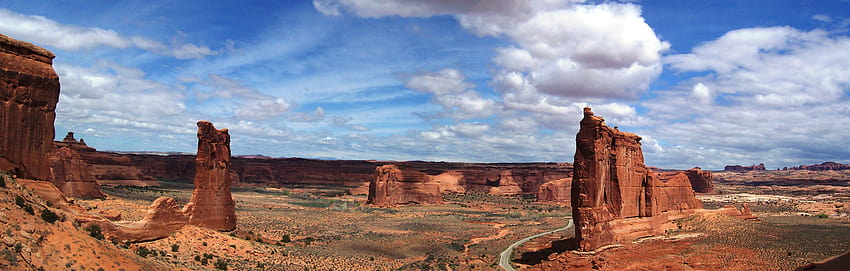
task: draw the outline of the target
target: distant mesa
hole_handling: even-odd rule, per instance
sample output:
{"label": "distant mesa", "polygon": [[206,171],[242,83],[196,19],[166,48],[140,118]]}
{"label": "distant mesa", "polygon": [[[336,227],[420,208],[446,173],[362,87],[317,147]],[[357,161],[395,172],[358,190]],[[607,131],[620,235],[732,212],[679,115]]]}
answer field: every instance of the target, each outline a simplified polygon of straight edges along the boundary
{"label": "distant mesa", "polygon": [[58,102],[60,89],[59,78],[52,66],[53,54],[47,50],[29,43],[16,40],[0,34],[0,95],[0,136],[0,170],[15,173],[18,177],[45,180],[49,179],[51,161],[48,154],[53,147],[55,110]]}
{"label": "distant mesa", "polygon": [[797,167],[785,168],[785,170],[808,170],[815,171],[846,170],[850,170],[850,164],[843,164],[835,162],[825,162],[820,164],[806,165],[801,165]]}
{"label": "distant mesa", "polygon": [[578,249],[584,251],[588,251],[623,240],[660,234],[676,226],[670,220],[694,214],[693,209],[702,208],[701,202],[696,199],[690,180],[685,172],[673,172],[657,173],[647,168],[644,162],[639,136],[607,127],[603,118],[596,116],[588,106],[584,111],[584,117],[581,121],[581,127],[576,137],[576,151],[574,161],[574,173],[571,188],[571,197]]}
{"label": "distant mesa", "polygon": [[762,163],[763,164],[747,166],[735,165],[729,165],[725,166],[724,171],[740,172],[755,171],[765,171],[766,169],[765,165]]}
{"label": "distant mesa", "polygon": [[370,182],[367,204],[384,207],[391,207],[399,205],[420,204],[434,205],[443,203],[442,196],[439,183],[433,180],[430,175],[419,171],[407,169],[402,169],[395,165],[385,165],[375,168],[374,179]]}
{"label": "distant mesa", "polygon": [[[143,174],[140,169],[133,165],[128,157],[116,153],[100,152],[94,148],[87,145],[83,139],[76,140],[74,132],[68,132],[62,141],[53,141],[54,150],[51,152],[52,172],[51,180],[65,192],[67,191],[62,187],[63,177],[55,174],[63,163],[85,164],[85,166],[80,165],[73,171],[66,171],[61,174],[73,174],[63,179],[72,179],[81,178],[76,176],[92,176],[97,185],[147,186],[158,186],[159,184],[153,177]],[[73,157],[66,155],[62,157],[56,156],[56,152],[62,149],[68,149],[74,153]],[[74,195],[74,193],[65,193],[69,196],[87,198],[87,196]],[[83,162],[71,162],[62,160],[75,159]],[[88,177],[84,177],[83,181],[88,183]],[[94,189],[92,186],[87,189]]]}

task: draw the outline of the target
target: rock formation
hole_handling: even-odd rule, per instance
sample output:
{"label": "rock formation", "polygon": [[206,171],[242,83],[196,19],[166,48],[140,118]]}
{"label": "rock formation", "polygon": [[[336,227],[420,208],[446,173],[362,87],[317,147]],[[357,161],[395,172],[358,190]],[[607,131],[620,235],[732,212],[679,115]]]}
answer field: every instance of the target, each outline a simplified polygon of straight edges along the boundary
{"label": "rock formation", "polygon": [[751,171],[765,171],[766,169],[765,165],[762,163],[763,164],[747,166],[735,165],[729,165],[725,166],[724,170],[727,171],[734,171],[738,172]]}
{"label": "rock formation", "polygon": [[401,204],[442,204],[442,195],[439,184],[432,180],[431,176],[423,172],[412,170],[403,170],[395,165],[384,165],[376,168],[374,178],[370,184],[367,204],[385,207],[390,207]]}
{"label": "rock formation", "polygon": [[188,215],[179,209],[177,202],[173,198],[167,197],[160,197],[151,204],[147,213],[143,219],[139,221],[130,221],[114,222],[102,216],[90,215],[80,215],[75,218],[76,222],[82,224],[84,229],[90,225],[97,225],[108,239],[124,242],[138,242],[155,240],[167,237],[181,228],[189,221]]}
{"label": "rock formation", "polygon": [[689,178],[693,191],[699,193],[715,193],[714,186],[714,180],[713,176],[711,172],[702,170],[698,167],[695,167],[684,172]]}
{"label": "rock formation", "polygon": [[590,108],[585,108],[580,130],[576,137],[576,151],[574,161],[574,173],[571,188],[571,199],[579,249],[585,251],[592,250],[621,240],[657,234],[670,227],[669,221],[684,210],[701,208],[701,203],[696,199],[687,175],[683,172],[671,173],[656,173],[645,166],[639,136],[606,126],[603,118],[594,115]]}
{"label": "rock formation", "polygon": [[[84,167],[88,172],[84,174],[91,175],[96,182],[100,185],[148,186],[159,186],[158,182],[152,177],[142,174],[141,170],[133,165],[128,157],[116,153],[100,152],[94,148],[87,145],[83,139],[76,140],[73,132],[69,132],[62,141],[53,141],[54,151],[60,149],[66,148],[77,154],[74,156],[87,165],[79,168],[81,171]],[[56,158],[52,156],[51,158],[54,165],[57,163]],[[61,188],[61,184],[56,185]]]}
{"label": "rock formation", "polygon": [[233,179],[236,175],[232,172],[231,167],[230,137],[227,129],[216,130],[212,123],[205,121],[198,121],[198,150],[195,161],[196,167],[193,193],[189,204],[184,208],[189,216],[189,224],[222,231],[229,231],[235,229],[236,225],[235,206],[230,189]]}
{"label": "rock formation", "polygon": [[60,88],[59,78],[52,66],[53,54],[46,50],[26,42],[15,40],[0,34],[0,136],[0,170],[13,172],[20,177],[47,180],[50,175],[50,161],[48,154],[52,147],[54,132],[55,107],[58,101]]}
{"label": "rock formation", "polygon": [[500,170],[498,177],[494,180],[490,181],[490,183],[494,183],[496,185],[489,189],[488,193],[492,195],[518,195],[523,193],[522,189],[514,179],[512,174],[510,170]]}
{"label": "rock formation", "polygon": [[105,198],[105,194],[102,193],[99,185],[90,173],[87,162],[83,161],[79,153],[69,147],[61,147],[50,152],[51,168],[51,175],[50,179],[54,184],[58,188],[68,197],[85,198]]}
{"label": "rock formation", "polygon": [[850,164],[844,164],[833,162],[825,162],[820,164],[806,165],[802,165],[795,167],[790,168],[790,170],[808,170],[816,171],[839,170],[850,170]]}
{"label": "rock formation", "polygon": [[572,178],[564,178],[561,179],[550,181],[540,185],[537,195],[537,202],[559,202],[569,204],[571,200],[571,190]]}
{"label": "rock formation", "polygon": [[441,193],[463,193],[467,191],[463,185],[463,174],[459,172],[455,171],[448,171],[432,177],[432,179],[438,183],[440,187]]}

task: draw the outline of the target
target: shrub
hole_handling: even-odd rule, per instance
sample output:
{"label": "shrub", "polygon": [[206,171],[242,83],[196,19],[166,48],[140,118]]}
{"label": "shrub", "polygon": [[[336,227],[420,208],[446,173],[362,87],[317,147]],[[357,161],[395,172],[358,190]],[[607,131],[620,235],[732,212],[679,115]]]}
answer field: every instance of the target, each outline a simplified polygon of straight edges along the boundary
{"label": "shrub", "polygon": [[0,177],[0,187],[5,188],[7,187],[5,181],[5,177]]}
{"label": "shrub", "polygon": [[16,205],[22,208],[27,205],[25,200],[21,197],[16,195],[15,202]]}
{"label": "shrub", "polygon": [[26,205],[23,207],[24,211],[25,211],[31,215],[34,215],[34,210],[32,206],[30,205]]}
{"label": "shrub", "polygon": [[85,228],[86,231],[88,231],[90,236],[98,240],[102,240],[104,237],[99,226],[94,224],[91,225]]}
{"label": "shrub", "polygon": [[174,252],[178,252],[179,250],[179,245],[177,244],[173,244],[171,248],[171,251]]}
{"label": "shrub", "polygon": [[44,209],[41,213],[41,218],[47,222],[52,224],[53,223],[60,218],[59,217],[56,213],[55,213],[48,209]]}
{"label": "shrub", "polygon": [[148,255],[154,253],[145,247],[143,246],[141,246],[137,249],[136,253],[141,256],[143,257],[147,257]]}
{"label": "shrub", "polygon": [[14,247],[14,249],[16,253],[20,253],[22,251],[23,247],[20,243],[16,243]]}
{"label": "shrub", "polygon": [[289,234],[286,234],[282,236],[281,241],[282,242],[287,243],[291,242],[291,239]]}
{"label": "shrub", "polygon": [[203,242],[202,245],[204,246],[208,246],[208,243],[207,242]]}
{"label": "shrub", "polygon": [[823,213],[820,213],[815,216],[818,218],[828,218],[829,216],[827,214]]}
{"label": "shrub", "polygon": [[208,258],[201,258],[200,261],[202,265],[207,265],[208,261]]}
{"label": "shrub", "polygon": [[227,262],[220,258],[218,258],[214,265],[215,268],[219,270],[228,270],[228,266]]}

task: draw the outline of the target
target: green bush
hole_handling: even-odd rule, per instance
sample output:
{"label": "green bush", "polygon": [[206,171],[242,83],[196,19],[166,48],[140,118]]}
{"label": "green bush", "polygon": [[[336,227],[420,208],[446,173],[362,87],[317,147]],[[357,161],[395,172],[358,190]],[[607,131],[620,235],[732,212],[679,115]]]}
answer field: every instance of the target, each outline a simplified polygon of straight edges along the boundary
{"label": "green bush", "polygon": [[177,244],[173,244],[171,248],[171,251],[174,252],[178,252],[179,250],[179,245]]}
{"label": "green bush", "polygon": [[286,243],[292,242],[291,241],[291,239],[289,234],[286,234],[282,236],[281,241],[281,242]]}
{"label": "green bush", "polygon": [[86,231],[88,231],[90,236],[98,240],[102,240],[104,237],[104,235],[102,233],[101,228],[97,225],[93,224],[85,228]]}
{"label": "green bush", "polygon": [[829,216],[827,214],[823,213],[820,213],[815,216],[818,218],[828,218]]}
{"label": "green bush", "polygon": [[25,206],[27,206],[26,201],[21,197],[16,195],[15,202],[16,205],[22,208]]}
{"label": "green bush", "polygon": [[0,177],[0,187],[4,188],[8,187],[6,185],[5,178],[6,177]]}
{"label": "green bush", "polygon": [[148,255],[153,253],[152,251],[143,246],[140,246],[136,251],[136,253],[142,257],[147,257]]}
{"label": "green bush", "polygon": [[48,209],[44,209],[41,213],[41,215],[42,219],[51,224],[52,224],[57,220],[59,219],[59,216],[55,213]]}
{"label": "green bush", "polygon": [[218,258],[214,265],[215,268],[219,270],[228,270],[228,266],[227,262],[220,258]]}
{"label": "green bush", "polygon": [[24,211],[25,211],[31,215],[34,215],[34,210],[32,206],[30,205],[26,205],[23,207]]}

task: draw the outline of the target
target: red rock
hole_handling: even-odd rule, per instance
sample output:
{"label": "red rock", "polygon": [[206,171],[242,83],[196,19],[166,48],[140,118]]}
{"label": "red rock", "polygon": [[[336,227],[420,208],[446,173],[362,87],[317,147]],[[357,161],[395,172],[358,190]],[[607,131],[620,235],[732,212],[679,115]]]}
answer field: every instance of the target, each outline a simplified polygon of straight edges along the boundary
{"label": "red rock", "polygon": [[442,194],[438,183],[432,180],[431,176],[423,172],[412,170],[403,170],[395,165],[384,165],[376,168],[374,178],[369,187],[369,192],[367,204],[386,207],[390,207],[401,204],[442,204]]}
{"label": "red rock", "polygon": [[699,167],[695,167],[684,172],[689,178],[693,191],[699,193],[715,193],[714,183],[714,179],[712,173],[708,171],[701,170]]}
{"label": "red rock", "polygon": [[116,153],[100,152],[86,144],[83,139],[75,140],[73,132],[69,132],[62,141],[54,141],[53,143],[56,149],[68,148],[79,154],[79,158],[84,161],[87,165],[88,174],[92,176],[101,185],[147,186],[159,186],[158,182],[152,177],[142,174],[141,170],[133,165],[128,157]]}
{"label": "red rock", "polygon": [[50,159],[52,163],[50,180],[68,197],[85,198],[105,198],[105,194],[102,193],[99,185],[90,173],[87,163],[83,160],[78,152],[68,147],[62,147],[51,152]]}
{"label": "red rock", "polygon": [[727,171],[734,171],[738,172],[749,171],[765,171],[766,169],[764,164],[760,164],[758,165],[747,166],[733,165],[729,165],[725,166],[724,170]]}
{"label": "red rock", "polygon": [[564,178],[561,179],[550,181],[540,185],[537,196],[537,202],[559,202],[569,204],[571,199],[571,190],[572,178]]}
{"label": "red rock", "polygon": [[125,242],[138,242],[155,240],[167,237],[186,225],[189,220],[188,215],[179,209],[177,203],[173,198],[167,197],[160,197],[151,204],[145,217],[141,221],[119,222],[113,222],[101,216],[93,215],[78,215],[74,220],[85,228],[91,225],[97,225],[108,239]]}
{"label": "red rock", "polygon": [[184,208],[189,216],[189,224],[221,231],[229,231],[235,229],[236,225],[235,206],[230,189],[233,179],[238,177],[231,169],[230,137],[227,129],[216,130],[212,123],[205,121],[198,121],[198,150],[195,161],[196,165],[194,187],[192,197],[189,204]]}
{"label": "red rock", "polygon": [[510,170],[501,170],[497,178],[494,182],[498,186],[491,187],[488,192],[488,194],[495,195],[517,195],[522,194],[522,190],[518,184],[514,179],[512,174]]}
{"label": "red rock", "polygon": [[46,180],[50,177],[50,162],[48,154],[52,147],[54,132],[55,107],[58,101],[60,88],[59,79],[52,66],[53,53],[26,42],[15,40],[0,34],[0,170],[13,172],[19,177]]}
{"label": "red rock", "polygon": [[790,168],[790,170],[807,170],[817,171],[840,170],[850,170],[850,164],[844,164],[833,162],[825,162],[820,164],[806,165],[802,165],[795,167]]}
{"label": "red rock", "polygon": [[576,151],[574,161],[574,173],[571,188],[571,200],[579,249],[585,251],[591,250],[626,239],[659,234],[671,226],[669,222],[684,211],[702,207],[700,202],[696,199],[687,175],[683,172],[663,173],[656,173],[645,166],[639,136],[606,126],[603,118],[594,115],[590,108],[585,108],[580,130],[576,137]]}

